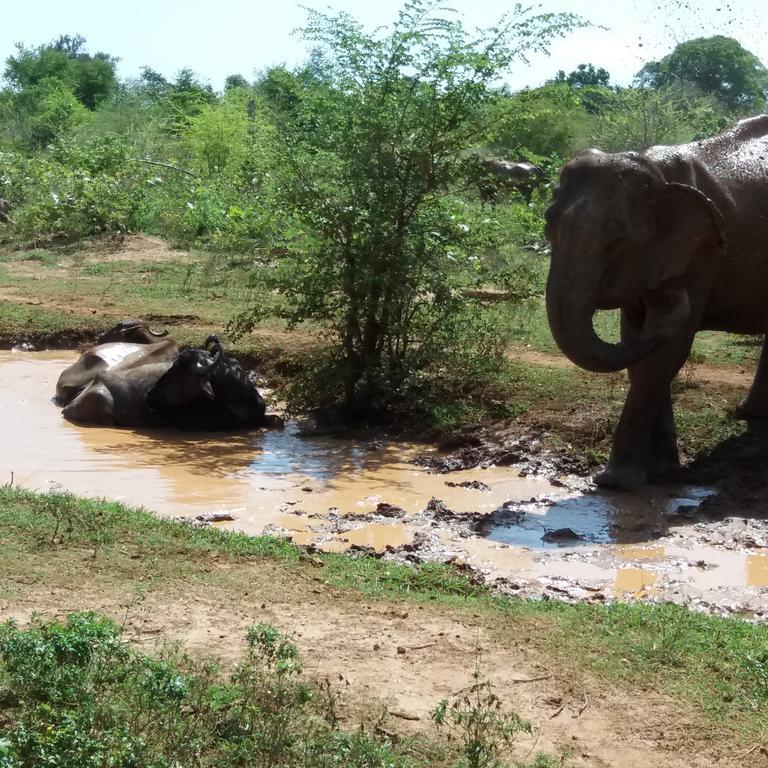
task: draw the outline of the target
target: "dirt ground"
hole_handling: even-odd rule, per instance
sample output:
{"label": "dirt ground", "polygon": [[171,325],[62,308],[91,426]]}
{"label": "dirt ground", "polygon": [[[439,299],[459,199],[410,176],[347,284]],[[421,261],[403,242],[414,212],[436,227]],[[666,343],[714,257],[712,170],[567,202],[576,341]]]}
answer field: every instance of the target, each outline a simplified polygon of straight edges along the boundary
{"label": "dirt ground", "polygon": [[[321,570],[294,573],[268,563],[233,566],[212,561],[209,581],[180,584],[130,583],[97,568],[86,552],[81,563],[54,585],[38,580],[34,573],[18,578],[0,574],[0,621],[12,617],[23,621],[38,613],[50,618],[76,610],[100,610],[123,622],[128,639],[148,649],[169,641],[182,641],[185,646],[228,662],[238,659],[246,626],[264,620],[297,637],[309,674],[330,678],[346,691],[348,723],[355,723],[356,702],[378,700],[387,712],[381,727],[396,734],[429,729],[429,713],[439,700],[469,685],[476,667],[493,682],[502,700],[532,722],[535,736],[520,740],[519,759],[540,750],[570,755],[568,765],[595,768],[700,768],[741,766],[768,767],[768,750],[736,745],[674,700],[650,690],[623,690],[577,672],[545,651],[535,628],[521,637],[521,623],[505,625],[436,606],[370,600],[324,585]],[[689,470],[698,483],[718,482],[722,493],[703,504],[709,513],[722,519],[731,510],[759,510],[768,488],[762,463],[768,435],[754,430]],[[102,249],[84,254],[86,259],[151,261],[180,256],[160,240],[130,235],[106,257]],[[131,313],[123,307],[31,299],[14,289],[0,288],[0,299],[96,318]],[[690,371],[690,381],[747,391],[753,373],[747,368],[699,364]],[[563,357],[519,348],[510,353],[517,359],[536,365],[571,366]],[[195,330],[200,318],[170,316],[151,319]],[[271,329],[265,332],[272,343],[292,343],[296,335],[277,337]],[[62,334],[60,346],[71,346],[81,338]],[[511,435],[499,431],[496,448],[502,449]],[[560,466],[583,475],[584,466]],[[23,269],[43,269],[31,262]]]}
{"label": "dirt ground", "polygon": [[330,679],[343,693],[343,715],[350,726],[356,722],[357,702],[380,702],[381,727],[392,734],[430,730],[430,712],[437,702],[470,684],[475,667],[492,682],[503,701],[533,723],[533,736],[520,739],[517,757],[522,759],[539,751],[570,755],[567,765],[597,768],[702,768],[768,765],[768,754],[734,746],[671,699],[650,690],[633,690],[632,695],[577,673],[543,651],[535,626],[524,636],[525,624],[507,622],[434,606],[371,600],[324,585],[320,568],[291,572],[269,563],[238,565],[210,563],[210,583],[150,584],[129,589],[112,574],[95,569],[85,552],[80,572],[53,588],[36,582],[34,575],[16,580],[10,592],[17,597],[0,599],[0,619],[28,620],[34,613],[50,618],[83,609],[97,609],[124,623],[127,639],[149,650],[170,640],[228,663],[240,656],[246,626],[265,621],[296,637],[309,675]]}

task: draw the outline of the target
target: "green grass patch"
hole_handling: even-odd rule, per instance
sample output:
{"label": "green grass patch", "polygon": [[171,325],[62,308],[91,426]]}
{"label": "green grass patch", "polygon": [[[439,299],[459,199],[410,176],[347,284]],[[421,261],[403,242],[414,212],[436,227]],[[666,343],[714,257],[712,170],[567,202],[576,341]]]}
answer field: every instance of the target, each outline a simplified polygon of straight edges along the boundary
{"label": "green grass patch", "polygon": [[339,765],[363,768],[402,768],[430,765],[426,759],[413,759],[412,753],[427,753],[416,741],[397,747],[371,729],[342,730],[336,713],[337,691],[304,681],[296,645],[267,624],[248,628],[246,654],[228,676],[214,664],[193,660],[177,650],[167,649],[158,659],[135,651],[122,641],[118,625],[94,613],[71,614],[64,623],[36,621],[26,630],[11,622],[0,627],[0,764],[5,768],[80,768],[87,765],[120,768],[191,766],[229,768],[249,765],[321,768]]}
{"label": "green grass patch", "polygon": [[14,302],[0,300],[0,334],[8,336],[29,334],[38,336],[43,335],[84,331],[94,327],[95,322],[92,314],[64,313],[31,304],[22,304]]}

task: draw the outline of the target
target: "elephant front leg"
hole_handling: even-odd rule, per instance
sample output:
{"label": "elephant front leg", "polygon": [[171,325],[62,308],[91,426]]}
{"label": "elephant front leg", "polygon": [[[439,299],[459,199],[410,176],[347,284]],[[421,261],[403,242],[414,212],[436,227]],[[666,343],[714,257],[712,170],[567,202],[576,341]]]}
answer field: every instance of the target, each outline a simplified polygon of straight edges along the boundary
{"label": "elephant front leg", "polygon": [[680,461],[677,443],[677,434],[672,405],[671,388],[667,387],[658,417],[652,429],[646,463],[648,479],[654,482],[662,481],[680,469]]}
{"label": "elephant front leg", "polygon": [[[664,445],[664,452],[669,459],[669,452],[664,430],[660,425],[664,415],[666,396],[663,382],[642,380],[632,383],[615,433],[609,462],[603,471],[595,475],[594,480],[598,486],[622,489],[630,489],[649,482],[657,469],[652,446],[657,442]],[[670,385],[666,382],[667,391]]]}
{"label": "elephant front leg", "polygon": [[768,418],[768,336],[763,339],[763,344],[754,381],[747,396],[737,409],[735,414],[737,418],[752,420],[764,419]]}
{"label": "elephant front leg", "polygon": [[[627,489],[660,479],[679,468],[679,461],[671,395],[671,381],[684,363],[689,353],[694,334],[692,330],[677,336],[653,354],[629,370],[630,388],[614,437],[611,455],[606,469],[596,475],[594,479],[599,486]],[[635,332],[642,324],[642,317],[622,312],[622,337]]]}

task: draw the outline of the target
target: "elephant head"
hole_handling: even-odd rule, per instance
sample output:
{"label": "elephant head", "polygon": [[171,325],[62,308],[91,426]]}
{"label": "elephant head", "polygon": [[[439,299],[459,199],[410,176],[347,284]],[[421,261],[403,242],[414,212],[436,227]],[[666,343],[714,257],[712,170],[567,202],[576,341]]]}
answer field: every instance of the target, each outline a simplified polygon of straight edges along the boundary
{"label": "elephant head", "polygon": [[[553,200],[546,212],[546,233],[553,249],[546,293],[548,320],[556,343],[566,356],[582,368],[597,372],[617,371],[630,366],[648,356],[685,326],[691,311],[686,285],[696,254],[722,252],[724,245],[722,216],[713,202],[697,189],[685,184],[667,182],[654,162],[634,153],[610,154],[591,149],[577,156],[563,168]],[[606,342],[595,333],[592,317],[598,309],[631,309],[643,320],[642,329],[616,343]]]}

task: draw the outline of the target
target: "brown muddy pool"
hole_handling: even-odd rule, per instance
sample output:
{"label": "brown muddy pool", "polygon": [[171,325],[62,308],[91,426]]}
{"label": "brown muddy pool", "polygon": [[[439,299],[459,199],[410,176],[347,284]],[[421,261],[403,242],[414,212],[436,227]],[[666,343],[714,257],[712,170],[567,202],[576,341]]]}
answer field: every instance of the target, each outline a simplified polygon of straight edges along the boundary
{"label": "brown muddy pool", "polygon": [[[206,434],[79,427],[66,422],[51,399],[59,373],[77,357],[76,353],[1,351],[0,385],[4,394],[0,418],[0,480],[39,490],[62,489],[79,494],[113,499],[175,517],[230,515],[235,520],[220,524],[250,533],[279,532],[301,544],[338,552],[357,545],[403,560],[453,560],[465,564],[504,591],[527,596],[549,596],[566,600],[669,599],[720,612],[761,616],[768,605],[768,551],[753,543],[768,532],[755,528],[752,547],[740,547],[725,527],[709,529],[689,514],[710,491],[698,488],[659,488],[631,494],[578,493],[540,478],[521,477],[514,467],[494,467],[436,475],[412,463],[413,459],[433,450],[422,445],[300,436],[296,427],[231,434]],[[430,499],[441,499],[443,506],[430,511]]]}

